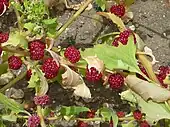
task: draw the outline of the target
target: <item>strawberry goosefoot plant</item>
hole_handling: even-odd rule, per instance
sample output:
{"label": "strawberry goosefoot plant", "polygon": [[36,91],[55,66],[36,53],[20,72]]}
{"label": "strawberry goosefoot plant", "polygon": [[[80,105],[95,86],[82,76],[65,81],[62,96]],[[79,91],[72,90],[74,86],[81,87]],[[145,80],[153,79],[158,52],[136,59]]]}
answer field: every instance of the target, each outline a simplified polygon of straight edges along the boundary
{"label": "strawberry goosefoot plant", "polygon": [[[18,22],[18,28],[12,29],[11,28],[10,33],[0,33],[0,51],[1,55],[0,74],[0,79],[5,82],[0,90],[0,102],[2,106],[0,110],[1,113],[0,126],[5,127],[4,121],[8,121],[15,122],[19,119],[25,119],[25,125],[29,127],[48,127],[56,126],[49,121],[64,120],[70,121],[71,120],[77,121],[77,126],[81,127],[85,127],[93,121],[100,122],[108,122],[110,127],[115,127],[119,125],[126,127],[134,127],[138,126],[143,127],[148,127],[154,125],[159,126],[159,120],[166,119],[165,122],[166,126],[169,126],[170,110],[170,93],[169,89],[170,79],[170,67],[161,66],[158,72],[154,72],[152,68],[156,61],[152,53],[136,33],[130,29],[125,27],[123,17],[124,13],[128,7],[133,1],[115,1],[118,3],[110,8],[111,12],[98,12],[98,14],[107,18],[119,27],[119,32],[115,32],[100,36],[96,41],[94,47],[86,49],[83,51],[77,49],[72,45],[65,49],[58,47],[53,47],[54,41],[80,14],[88,5],[93,0],[88,0],[58,31],[56,31],[57,23],[57,18],[50,18],[47,7],[45,6],[43,1],[31,1],[25,0],[21,2],[11,0],[10,3],[11,7],[15,10]],[[50,103],[50,98],[47,93],[49,88],[49,83],[57,81],[66,89],[74,89],[74,95],[84,98],[91,98],[90,89],[85,85],[84,78],[91,83],[103,82],[103,87],[109,87],[115,91],[120,92],[121,99],[128,101],[131,107],[131,112],[128,114],[122,111],[116,112],[115,110],[108,107],[102,107],[95,111],[86,107],[74,106],[63,106],[57,111],[48,107]],[[27,77],[29,89],[34,89],[35,95],[34,99],[32,100],[36,107],[30,112],[25,103],[19,103],[3,94],[6,90],[14,85],[25,76]],[[7,78],[12,74],[14,70],[20,70],[23,66],[27,68],[27,71],[22,72],[11,81]],[[2,5],[0,5],[1,14],[5,12],[7,5],[4,0]],[[105,10],[105,1],[95,1],[103,10]],[[81,112],[87,113],[84,118],[80,117]],[[152,57],[154,61],[149,61],[146,56]],[[102,43],[98,43],[99,39]]]}

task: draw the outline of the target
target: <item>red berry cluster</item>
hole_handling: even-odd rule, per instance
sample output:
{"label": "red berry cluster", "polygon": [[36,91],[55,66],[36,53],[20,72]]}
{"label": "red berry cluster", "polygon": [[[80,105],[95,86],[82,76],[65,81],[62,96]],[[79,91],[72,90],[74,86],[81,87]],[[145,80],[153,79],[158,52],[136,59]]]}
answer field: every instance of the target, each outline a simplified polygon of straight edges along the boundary
{"label": "red berry cluster", "polygon": [[0,46],[0,57],[2,53],[2,48]]}
{"label": "red berry cluster", "polygon": [[59,67],[56,62],[53,58],[50,58],[46,59],[41,67],[42,72],[46,73],[45,74],[45,76],[47,79],[51,79],[55,77],[56,76],[57,76],[59,69]]}
{"label": "red berry cluster", "polygon": [[82,121],[78,121],[77,127],[88,127],[88,124]]}
{"label": "red berry cluster", "polygon": [[108,83],[110,84],[110,88],[115,89],[121,89],[119,88],[123,87],[124,83],[124,77],[119,73],[113,73],[115,74],[111,74],[108,79]]}
{"label": "red berry cluster", "polygon": [[150,127],[150,126],[146,120],[144,120],[140,122],[140,127]]}
{"label": "red berry cluster", "polygon": [[[124,45],[127,45],[128,39],[128,38],[132,32],[132,31],[128,29],[129,30],[126,30],[120,33],[119,36],[120,37],[115,38],[115,39],[112,43],[113,46],[118,47],[119,46],[119,42],[120,42]],[[136,43],[135,40],[134,43]]]}
{"label": "red berry cluster", "polygon": [[[95,112],[97,111],[93,110],[89,110],[91,111],[88,111],[86,115],[88,119],[89,118],[94,118],[95,116]],[[88,123],[86,123],[82,121],[78,121],[77,127],[88,127]]]}
{"label": "red berry cluster", "polygon": [[28,80],[30,80],[32,74],[32,70],[30,68],[28,71],[27,69],[26,78]]}
{"label": "red berry cluster", "polygon": [[0,0],[0,16],[2,14],[5,8],[4,5],[6,6],[6,9],[9,5],[9,0]]}
{"label": "red berry cluster", "polygon": [[[138,66],[144,75],[145,74],[148,78],[148,75],[145,69],[141,63],[139,63]],[[138,74],[137,73],[137,77],[141,78],[141,79],[145,80],[145,79],[142,75]]]}
{"label": "red berry cluster", "polygon": [[45,44],[39,40],[35,40],[37,41],[33,41],[29,43],[29,47],[30,55],[31,60],[39,60],[43,58],[44,56],[44,54]]}
{"label": "red berry cluster", "polygon": [[17,70],[22,66],[22,61],[19,57],[12,55],[14,56],[10,56],[8,59],[8,64],[10,69]]}
{"label": "red berry cluster", "polygon": [[48,95],[44,95],[42,96],[35,96],[34,98],[34,102],[36,105],[40,105],[43,106],[48,104],[49,102],[49,96]]}
{"label": "red berry cluster", "polygon": [[109,127],[114,127],[114,125],[112,117],[111,118],[109,123]]}
{"label": "red berry cluster", "polygon": [[92,82],[96,82],[100,80],[102,77],[102,73],[101,72],[99,73],[97,69],[95,67],[91,67],[89,70],[87,67],[86,72],[86,76],[85,76],[87,80],[88,81]]}
{"label": "red berry cluster", "polygon": [[125,117],[125,112],[121,111],[119,111],[118,110],[117,115],[119,118]]}
{"label": "red berry cluster", "polygon": [[95,112],[97,111],[93,110],[90,110],[92,111],[88,111],[87,114],[87,118],[94,118],[95,116]]}
{"label": "red berry cluster", "polygon": [[4,33],[0,32],[0,43],[4,43],[4,42],[8,41],[9,37],[9,33]]}
{"label": "red berry cluster", "polygon": [[65,50],[64,55],[71,63],[75,63],[79,61],[81,57],[79,50],[77,50],[74,46],[70,46]]}
{"label": "red berry cluster", "polygon": [[168,85],[163,83],[163,81],[166,77],[169,73],[170,75],[170,66],[160,66],[159,69],[159,75],[158,73],[157,77],[163,87],[167,88],[168,86]]}
{"label": "red berry cluster", "polygon": [[40,119],[39,116],[35,115],[33,115],[29,117],[28,120],[28,127],[38,127],[40,123]]}
{"label": "red berry cluster", "polygon": [[135,110],[133,113],[133,117],[137,120],[141,120],[143,115],[140,110]]}
{"label": "red berry cluster", "polygon": [[125,6],[123,5],[114,5],[110,8],[110,12],[113,13],[119,17],[123,17],[125,14]]}

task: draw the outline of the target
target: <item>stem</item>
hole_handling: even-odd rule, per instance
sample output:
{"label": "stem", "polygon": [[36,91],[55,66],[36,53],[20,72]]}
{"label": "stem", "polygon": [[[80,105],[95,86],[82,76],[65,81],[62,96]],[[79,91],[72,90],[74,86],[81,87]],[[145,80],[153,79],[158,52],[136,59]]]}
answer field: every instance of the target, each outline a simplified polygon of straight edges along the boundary
{"label": "stem", "polygon": [[25,116],[17,115],[16,114],[17,118],[22,119],[28,119],[29,117],[30,116]]}
{"label": "stem", "polygon": [[91,118],[87,119],[83,118],[76,118],[76,120],[83,121],[103,121],[103,119],[101,118]]}
{"label": "stem", "polygon": [[131,121],[129,120],[134,120],[134,117],[130,116],[132,117],[127,117],[119,118],[119,121],[123,121],[126,120]]}
{"label": "stem", "polygon": [[29,56],[29,52],[23,51],[17,50],[19,49],[13,49],[5,46],[1,48],[3,49],[1,50],[13,53],[19,54],[23,56]]}
{"label": "stem", "polygon": [[37,108],[37,112],[40,119],[40,123],[41,127],[46,127],[46,126],[43,116],[41,106],[38,105]]}
{"label": "stem", "polygon": [[25,77],[26,73],[27,72],[25,72],[21,73],[21,74],[11,81],[6,85],[2,88],[0,89],[0,93],[4,93],[6,89],[7,89],[13,86],[14,85],[20,80]]}
{"label": "stem", "polygon": [[150,62],[146,57],[145,55],[141,54],[137,54],[140,62],[141,62],[144,67],[145,68],[148,75],[150,79],[154,81],[159,84],[160,84],[160,83],[155,74],[153,71],[153,70],[152,66]]}
{"label": "stem", "polygon": [[103,38],[108,36],[120,34],[120,32],[115,32],[111,33],[105,34],[101,36],[96,39],[95,44],[97,44],[98,40],[102,39]]}
{"label": "stem", "polygon": [[65,23],[57,32],[55,38],[57,39],[58,38],[60,34],[62,34],[63,31],[76,19],[83,11],[93,0],[87,0],[85,4],[81,6],[79,10]]}
{"label": "stem", "polygon": [[[18,23],[18,27],[21,32],[22,30],[22,24],[20,15],[16,7],[14,5],[14,9],[17,19]],[[18,1],[19,0],[15,0],[15,3],[16,1],[18,5],[19,4]]]}

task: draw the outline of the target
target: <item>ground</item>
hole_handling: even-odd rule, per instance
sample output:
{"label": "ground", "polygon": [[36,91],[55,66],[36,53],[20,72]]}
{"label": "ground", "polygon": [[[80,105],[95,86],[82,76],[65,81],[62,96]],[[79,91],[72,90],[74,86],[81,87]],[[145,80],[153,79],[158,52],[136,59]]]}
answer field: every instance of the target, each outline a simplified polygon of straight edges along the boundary
{"label": "ground", "polygon": [[[133,21],[129,22],[126,26],[135,25],[136,31],[145,42],[153,51],[153,53],[159,62],[156,66],[162,65],[166,65],[170,64],[170,8],[165,7],[165,1],[157,0],[137,0],[134,5],[132,5],[131,9],[134,13],[134,17]],[[69,105],[74,105],[87,106],[96,109],[100,106],[108,104],[112,107],[117,110],[123,110],[127,113],[129,111],[127,103],[121,101],[119,96],[117,92],[113,92],[107,88],[103,90],[103,86],[98,85],[98,86],[87,83],[90,88],[92,92],[92,99],[86,100],[79,98],[72,97],[72,91],[69,91],[62,89],[58,83],[55,83],[50,85],[49,93],[53,96],[52,101],[54,105],[52,106]],[[66,42],[67,37],[73,37],[79,45],[81,47],[88,47],[91,43],[95,41],[98,36],[104,33],[111,31],[115,31],[115,28],[113,24],[109,24],[104,21],[96,15],[95,9],[91,9],[93,10],[83,12],[79,18],[69,27],[66,30],[56,41],[55,45],[59,45],[66,46],[60,42]],[[16,21],[15,14],[9,9],[6,14],[0,18],[0,31],[8,31],[10,26],[16,26]],[[60,25],[64,24],[68,19],[75,11],[68,10],[62,13],[61,13],[58,20],[59,20]],[[25,80],[20,81],[16,87],[20,88],[20,86],[24,87],[28,85]],[[24,97],[28,100],[32,100],[32,96],[28,96]],[[27,95],[29,95],[31,91],[25,91]],[[53,13],[53,15],[57,13]]]}

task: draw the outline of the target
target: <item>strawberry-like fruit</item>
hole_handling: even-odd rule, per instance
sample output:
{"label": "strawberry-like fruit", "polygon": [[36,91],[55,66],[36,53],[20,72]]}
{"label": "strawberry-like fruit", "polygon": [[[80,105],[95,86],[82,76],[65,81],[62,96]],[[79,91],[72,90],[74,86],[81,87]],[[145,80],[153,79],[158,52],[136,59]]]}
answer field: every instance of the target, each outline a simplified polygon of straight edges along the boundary
{"label": "strawberry-like fruit", "polygon": [[59,69],[59,67],[56,62],[53,58],[50,58],[46,59],[41,67],[42,72],[46,73],[45,74],[45,76],[47,79],[51,79],[55,77],[56,76],[57,76]]}
{"label": "strawberry-like fruit", "polygon": [[32,70],[30,68],[28,71],[27,69],[26,78],[28,80],[30,80],[32,74]]}
{"label": "strawberry-like fruit", "polygon": [[119,17],[123,17],[125,14],[125,6],[123,5],[114,5],[110,8],[110,12],[113,13]]}
{"label": "strawberry-like fruit", "polygon": [[35,96],[34,98],[34,102],[36,105],[40,105],[43,106],[48,104],[49,102],[49,96],[48,95],[44,95],[42,96]]}
{"label": "strawberry-like fruit", "polygon": [[30,55],[31,60],[39,60],[43,58],[44,56],[44,54],[45,44],[39,40],[35,40],[37,41],[33,41],[29,43],[29,47]]}
{"label": "strawberry-like fruit", "polygon": [[111,88],[114,89],[121,89],[119,88],[123,87],[124,83],[124,77],[119,73],[113,73],[115,74],[111,74],[108,79],[108,83],[109,83]]}
{"label": "strawberry-like fruit", "polygon": [[96,82],[100,81],[100,80],[102,77],[102,73],[101,72],[99,73],[97,69],[95,67],[91,67],[89,70],[87,67],[86,72],[86,77],[87,81],[92,82]]}
{"label": "strawberry-like fruit", "polygon": [[71,63],[75,63],[79,61],[81,57],[80,52],[81,51],[77,50],[74,46],[70,46],[65,50],[64,55]]}
{"label": "strawberry-like fruit", "polygon": [[88,124],[82,121],[78,121],[77,127],[88,127]]}
{"label": "strawberry-like fruit", "polygon": [[40,123],[40,119],[39,116],[35,115],[33,115],[29,117],[28,120],[28,127],[38,127]]}
{"label": "strawberry-like fruit", "polygon": [[9,33],[4,33],[0,32],[0,43],[4,43],[4,42],[8,41],[9,37]]}
{"label": "strawberry-like fruit", "polygon": [[150,127],[150,126],[146,120],[144,120],[140,122],[140,127]]}
{"label": "strawberry-like fruit", "polygon": [[119,118],[125,117],[125,112],[121,111],[119,111],[118,110],[117,115]]}
{"label": "strawberry-like fruit", "polygon": [[134,118],[137,120],[141,120],[143,115],[140,110],[135,110],[133,113]]}
{"label": "strawberry-like fruit", "polygon": [[17,70],[22,66],[22,61],[19,57],[12,55],[14,56],[10,56],[8,59],[8,64],[10,69]]}

